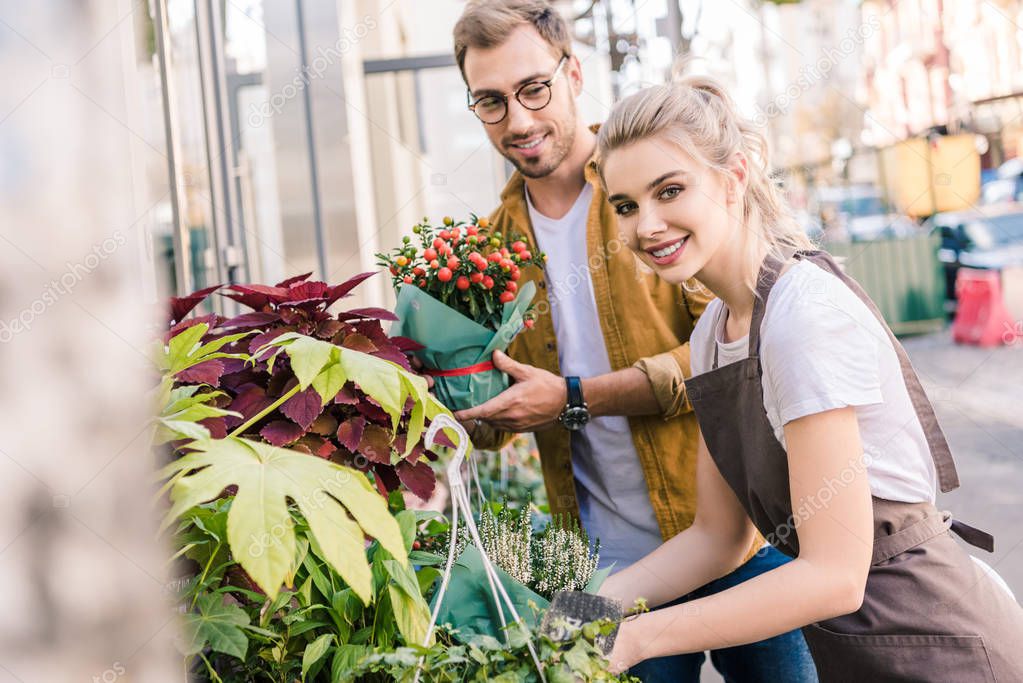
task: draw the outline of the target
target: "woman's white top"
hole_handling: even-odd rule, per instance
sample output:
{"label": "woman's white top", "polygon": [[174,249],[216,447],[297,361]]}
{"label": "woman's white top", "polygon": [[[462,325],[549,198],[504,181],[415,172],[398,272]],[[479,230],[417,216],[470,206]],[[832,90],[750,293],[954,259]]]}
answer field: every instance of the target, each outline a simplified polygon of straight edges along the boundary
{"label": "woman's white top", "polygon": [[[924,433],[908,395],[894,348],[881,324],[864,304],[839,278],[808,261],[798,261],[780,276],[769,297],[761,331],[761,355],[764,407],[777,439],[785,447],[784,424],[811,414],[849,406],[855,408],[864,452],[862,462],[849,467],[865,466],[873,495],[888,500],[908,502],[935,502],[936,474]],[[719,367],[748,357],[748,337],[724,343],[725,307],[720,298],[709,304],[691,336],[691,365],[694,376],[712,370],[714,342],[719,348]]]}

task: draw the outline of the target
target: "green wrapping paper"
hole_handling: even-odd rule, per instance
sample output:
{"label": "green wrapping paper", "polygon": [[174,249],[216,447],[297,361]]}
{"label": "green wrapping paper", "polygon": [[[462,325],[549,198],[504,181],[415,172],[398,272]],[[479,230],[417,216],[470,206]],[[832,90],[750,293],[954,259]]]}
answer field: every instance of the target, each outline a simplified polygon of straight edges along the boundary
{"label": "green wrapping paper", "polygon": [[[458,630],[457,638],[463,642],[468,642],[478,636],[490,636],[503,640],[504,636],[496,601],[491,589],[484,567],[482,557],[476,547],[470,544],[454,562],[449,583],[437,617],[437,624],[449,624]],[[549,605],[549,601],[514,579],[500,568],[494,567],[518,614],[531,629],[535,629]],[[594,573],[583,592],[596,593],[611,571],[613,565]],[[506,605],[502,602],[506,622],[510,623],[512,619]],[[437,606],[437,593],[429,605],[433,611]],[[530,602],[534,603],[537,611],[530,606]]]}
{"label": "green wrapping paper", "polygon": [[[398,318],[392,325],[390,334],[411,338],[426,348],[415,352],[426,368],[433,370],[450,370],[468,367],[491,360],[493,351],[498,350],[505,351],[515,337],[523,328],[524,316],[535,295],[536,289],[534,282],[526,282],[514,300],[503,305],[501,326],[496,332],[474,321],[416,287],[405,285],[398,292],[395,313]],[[443,404],[453,411],[464,410],[478,405],[502,393],[510,384],[508,376],[499,370],[493,369],[456,376],[435,376],[434,393]]]}

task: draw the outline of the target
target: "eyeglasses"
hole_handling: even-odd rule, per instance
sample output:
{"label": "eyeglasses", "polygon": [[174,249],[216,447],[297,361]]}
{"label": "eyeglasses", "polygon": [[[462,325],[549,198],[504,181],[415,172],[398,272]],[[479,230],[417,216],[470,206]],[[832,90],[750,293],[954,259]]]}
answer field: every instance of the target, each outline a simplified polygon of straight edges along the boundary
{"label": "eyeglasses", "polygon": [[[514,98],[525,108],[534,111],[540,110],[547,106],[552,98],[552,87],[559,77],[562,67],[568,58],[566,54],[559,62],[550,79],[542,81],[531,81],[523,85],[514,92]],[[483,96],[475,101],[471,101],[471,92],[467,92],[468,106],[483,123],[491,125],[499,123],[508,115],[508,96],[492,94]]]}

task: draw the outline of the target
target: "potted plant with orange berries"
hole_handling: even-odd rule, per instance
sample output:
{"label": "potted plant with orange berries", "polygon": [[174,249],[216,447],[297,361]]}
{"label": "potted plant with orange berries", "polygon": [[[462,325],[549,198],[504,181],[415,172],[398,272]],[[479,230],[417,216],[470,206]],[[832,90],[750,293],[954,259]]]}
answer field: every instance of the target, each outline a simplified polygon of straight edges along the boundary
{"label": "potted plant with orange berries", "polygon": [[425,348],[414,352],[424,365],[424,373],[433,376],[435,394],[449,409],[460,410],[482,403],[509,387],[509,378],[493,366],[491,359],[494,350],[504,351],[522,330],[533,326],[532,303],[536,289],[531,281],[520,287],[521,269],[531,265],[543,266],[547,256],[532,253],[521,239],[490,231],[487,219],[471,215],[469,221],[458,221],[446,216],[441,227],[431,226],[426,218],[412,228],[413,237],[405,236],[401,245],[387,253],[377,254],[379,265],[389,268],[397,293],[396,320],[390,333],[413,339]]}

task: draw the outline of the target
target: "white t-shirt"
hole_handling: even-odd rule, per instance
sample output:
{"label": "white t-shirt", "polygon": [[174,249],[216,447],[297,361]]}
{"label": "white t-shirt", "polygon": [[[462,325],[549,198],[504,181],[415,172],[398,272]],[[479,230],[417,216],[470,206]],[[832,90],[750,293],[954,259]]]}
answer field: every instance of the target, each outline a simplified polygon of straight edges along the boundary
{"label": "white t-shirt", "polygon": [[[864,453],[863,459],[872,493],[879,498],[907,502],[935,501],[936,474],[925,436],[911,402],[894,348],[883,327],[862,301],[839,278],[808,261],[798,261],[780,276],[769,297],[761,331],[762,385],[766,412],[778,441],[785,446],[784,424],[804,416],[847,406],[855,407]],[[719,346],[719,368],[748,356],[748,337],[724,343],[725,306],[717,298],[710,303],[691,336],[691,366],[694,374],[702,374],[713,368],[713,342]]]}
{"label": "white t-shirt", "polygon": [[[592,538],[601,540],[600,567],[614,563],[617,572],[658,548],[662,540],[627,418],[619,416],[593,417],[584,429],[573,434],[571,454],[582,525]],[[597,310],[588,263],[586,222],[594,188],[587,183],[573,206],[562,218],[555,220],[538,213],[526,192],[529,215],[539,248],[548,255],[545,274],[562,375],[587,378],[612,372]]]}

